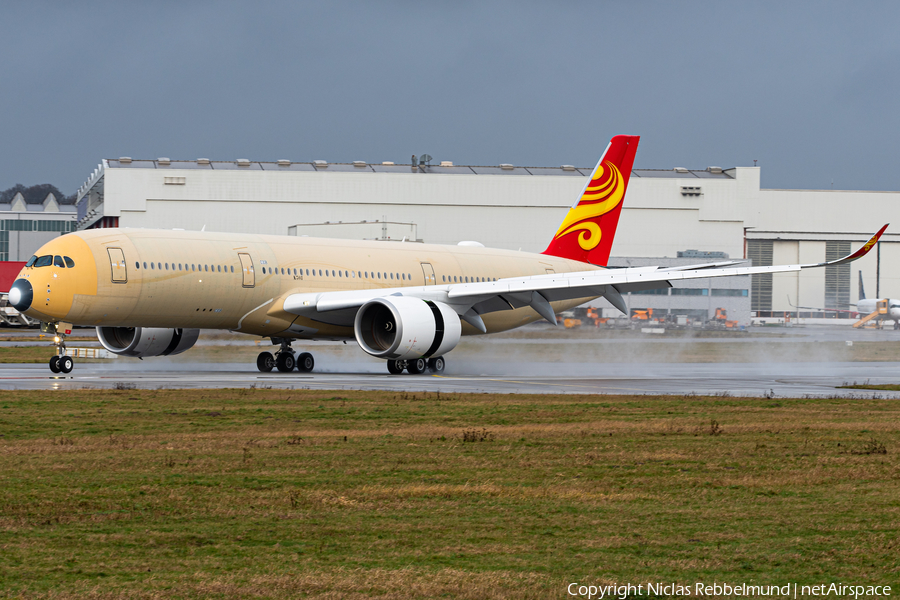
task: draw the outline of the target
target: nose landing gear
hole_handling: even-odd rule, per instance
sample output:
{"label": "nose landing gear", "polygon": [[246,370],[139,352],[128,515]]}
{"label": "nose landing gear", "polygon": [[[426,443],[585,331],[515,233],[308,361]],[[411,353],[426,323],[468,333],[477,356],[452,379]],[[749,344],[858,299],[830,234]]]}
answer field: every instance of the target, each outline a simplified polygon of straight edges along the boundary
{"label": "nose landing gear", "polygon": [[42,323],[42,331],[46,333],[50,333],[54,335],[54,343],[56,347],[56,355],[51,357],[49,363],[50,372],[68,374],[74,369],[74,360],[66,354],[65,336],[71,332],[71,325],[66,324],[48,323]]}
{"label": "nose landing gear", "polygon": [[273,344],[280,344],[280,348],[274,355],[269,352],[263,352],[258,355],[257,360],[257,367],[260,372],[271,372],[274,368],[281,372],[290,372],[296,368],[299,372],[306,373],[313,371],[315,362],[312,354],[305,352],[296,355],[291,346],[291,340],[284,338],[272,338]]}

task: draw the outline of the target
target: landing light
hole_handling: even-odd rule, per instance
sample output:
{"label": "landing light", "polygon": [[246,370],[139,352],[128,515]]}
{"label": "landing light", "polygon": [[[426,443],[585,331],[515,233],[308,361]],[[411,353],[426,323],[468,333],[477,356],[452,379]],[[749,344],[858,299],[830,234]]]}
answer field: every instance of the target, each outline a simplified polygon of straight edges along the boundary
{"label": "landing light", "polygon": [[55,336],[54,339],[54,343],[57,344],[61,341],[60,340],[59,336]]}

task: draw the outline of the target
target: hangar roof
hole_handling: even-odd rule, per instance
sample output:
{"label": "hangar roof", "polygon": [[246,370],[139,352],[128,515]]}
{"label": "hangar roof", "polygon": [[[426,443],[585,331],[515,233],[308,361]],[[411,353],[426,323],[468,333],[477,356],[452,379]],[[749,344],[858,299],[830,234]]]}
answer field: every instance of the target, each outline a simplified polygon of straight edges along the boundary
{"label": "hangar roof", "polygon": [[[381,172],[432,174],[499,175],[568,176],[584,177],[590,175],[592,167],[574,167],[567,165],[556,167],[533,167],[515,166],[507,164],[491,166],[441,164],[435,165],[419,165],[387,163],[371,164],[361,161],[350,163],[328,163],[324,161],[298,162],[283,160],[275,162],[240,160],[234,161],[214,161],[206,159],[188,160],[177,160],[161,159],[151,160],[123,158],[105,160],[107,168],[176,170],[191,169],[214,170],[314,171],[368,173]],[[674,169],[633,169],[632,176],[644,178],[715,179],[734,179],[733,175],[718,167],[711,167],[702,170],[678,168]]]}

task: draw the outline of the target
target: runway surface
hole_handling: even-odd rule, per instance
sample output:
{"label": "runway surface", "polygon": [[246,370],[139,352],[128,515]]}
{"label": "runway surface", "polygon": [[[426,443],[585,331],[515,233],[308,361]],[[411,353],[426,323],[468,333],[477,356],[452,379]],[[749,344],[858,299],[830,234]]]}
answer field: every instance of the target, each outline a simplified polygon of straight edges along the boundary
{"label": "runway surface", "polygon": [[[467,338],[448,357],[447,372],[440,374],[388,376],[384,361],[368,357],[356,345],[322,341],[294,348],[314,352],[317,367],[313,373],[261,373],[255,369],[256,352],[273,349],[270,343],[243,336],[202,334],[197,347],[181,355],[140,360],[124,358],[94,362],[76,361],[75,370],[68,375],[53,375],[45,364],[0,364],[0,389],[161,388],[245,388],[252,387],[416,391],[512,393],[720,395],[794,397],[815,396],[870,397],[874,394],[900,398],[900,393],[837,389],[841,385],[856,383],[900,384],[900,362],[848,362],[849,355],[837,351],[855,342],[900,342],[900,330],[862,331],[847,327],[763,328],[724,337],[657,336],[625,331],[575,333],[548,327],[523,328],[524,337],[490,336]],[[36,341],[34,330],[9,333],[0,346],[48,345],[48,341]],[[701,347],[715,350],[715,362],[684,362],[683,350]],[[100,346],[86,329],[81,340],[72,340],[69,346]]]}
{"label": "runway surface", "polygon": [[245,364],[227,363],[186,366],[182,368],[169,364],[155,366],[146,361],[144,365],[122,364],[81,364],[69,375],[51,375],[45,365],[0,365],[0,389],[42,389],[59,390],[93,388],[233,388],[268,387],[290,389],[331,389],[417,391],[555,394],[652,394],[799,397],[871,397],[874,392],[884,397],[900,397],[900,393],[835,389],[840,385],[853,382],[894,383],[900,380],[900,364],[871,362],[769,364],[697,363],[623,364],[566,364],[567,375],[528,374],[538,373],[548,365],[519,363],[509,374],[390,375],[371,372],[299,374],[261,373]]}

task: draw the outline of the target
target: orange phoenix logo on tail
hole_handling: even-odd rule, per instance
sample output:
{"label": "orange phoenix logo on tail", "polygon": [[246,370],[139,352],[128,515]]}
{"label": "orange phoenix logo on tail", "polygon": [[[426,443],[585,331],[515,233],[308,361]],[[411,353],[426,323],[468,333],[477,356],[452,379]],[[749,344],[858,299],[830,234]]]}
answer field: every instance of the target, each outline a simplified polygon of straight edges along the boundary
{"label": "orange phoenix logo on tail", "polygon": [[607,265],[613,239],[631,171],[639,136],[615,136],[594,170],[590,179],[578,201],[569,211],[544,254],[562,257],[599,265]]}

